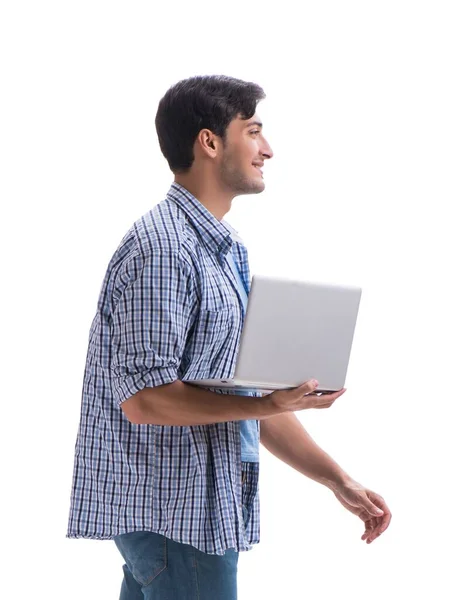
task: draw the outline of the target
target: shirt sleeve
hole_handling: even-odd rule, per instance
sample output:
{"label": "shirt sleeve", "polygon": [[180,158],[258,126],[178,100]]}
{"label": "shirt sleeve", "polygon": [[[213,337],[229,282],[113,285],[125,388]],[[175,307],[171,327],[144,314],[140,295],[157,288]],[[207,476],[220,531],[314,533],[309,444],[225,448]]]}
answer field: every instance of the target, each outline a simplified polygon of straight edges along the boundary
{"label": "shirt sleeve", "polygon": [[184,261],[172,250],[161,250],[157,253],[151,253],[145,256],[138,255],[128,261],[116,278],[113,296],[110,369],[113,395],[118,405],[145,387],[154,387],[172,382],[178,379],[178,372],[185,346],[191,318],[192,296],[189,284],[190,278]]}

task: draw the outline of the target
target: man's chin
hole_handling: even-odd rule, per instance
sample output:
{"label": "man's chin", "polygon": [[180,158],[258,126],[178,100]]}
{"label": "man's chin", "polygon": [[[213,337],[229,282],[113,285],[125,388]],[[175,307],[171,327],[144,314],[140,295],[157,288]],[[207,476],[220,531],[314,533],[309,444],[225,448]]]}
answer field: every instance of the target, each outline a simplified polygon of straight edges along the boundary
{"label": "man's chin", "polygon": [[242,191],[241,191],[237,193],[241,195],[252,194],[257,194],[263,192],[265,189],[265,184],[264,180],[260,180],[262,181],[251,181],[247,186],[243,186]]}

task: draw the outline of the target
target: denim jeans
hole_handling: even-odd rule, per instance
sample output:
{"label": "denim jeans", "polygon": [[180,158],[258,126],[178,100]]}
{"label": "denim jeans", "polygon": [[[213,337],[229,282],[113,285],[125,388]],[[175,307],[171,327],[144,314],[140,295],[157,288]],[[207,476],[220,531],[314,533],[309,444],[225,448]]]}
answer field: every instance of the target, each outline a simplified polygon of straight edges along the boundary
{"label": "denim jeans", "polygon": [[206,554],[189,545],[175,542],[159,534],[141,531],[115,536],[115,543],[126,563],[123,567],[124,577],[119,600],[237,600],[237,578],[238,552],[229,548],[223,556]]}

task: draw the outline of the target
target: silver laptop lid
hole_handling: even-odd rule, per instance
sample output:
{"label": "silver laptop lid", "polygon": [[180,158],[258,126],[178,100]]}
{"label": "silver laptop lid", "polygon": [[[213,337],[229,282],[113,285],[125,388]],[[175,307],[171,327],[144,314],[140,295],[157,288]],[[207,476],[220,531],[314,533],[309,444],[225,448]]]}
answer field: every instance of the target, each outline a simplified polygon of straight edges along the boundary
{"label": "silver laptop lid", "polygon": [[344,387],[361,295],[361,287],[309,282],[255,275],[252,279],[252,283],[234,379],[295,387],[314,377],[318,379],[320,389],[337,390]]}

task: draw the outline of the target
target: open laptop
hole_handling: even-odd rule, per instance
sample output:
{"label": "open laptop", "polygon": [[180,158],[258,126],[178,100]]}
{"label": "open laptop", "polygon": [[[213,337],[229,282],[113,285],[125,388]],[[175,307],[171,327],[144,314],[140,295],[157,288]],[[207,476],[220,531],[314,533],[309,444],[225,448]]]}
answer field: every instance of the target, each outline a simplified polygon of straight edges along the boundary
{"label": "open laptop", "polygon": [[294,388],[313,378],[320,381],[316,393],[331,393],[344,387],[355,329],[362,290],[358,287],[301,281],[258,275],[254,275],[252,281],[243,330],[241,336],[234,377],[229,379],[213,379],[189,381],[185,383],[211,388],[233,388],[266,394],[276,390]]}

